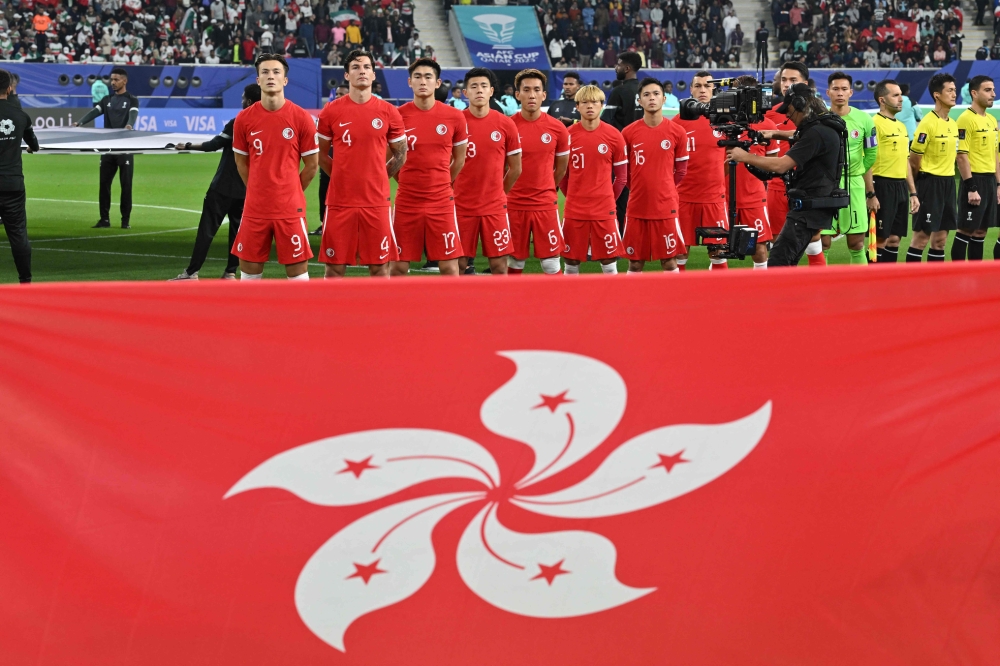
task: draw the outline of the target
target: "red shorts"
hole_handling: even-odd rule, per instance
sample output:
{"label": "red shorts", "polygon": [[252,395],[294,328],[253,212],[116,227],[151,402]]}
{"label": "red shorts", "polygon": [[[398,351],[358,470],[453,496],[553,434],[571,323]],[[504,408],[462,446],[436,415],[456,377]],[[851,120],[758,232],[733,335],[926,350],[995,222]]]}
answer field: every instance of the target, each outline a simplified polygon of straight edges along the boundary
{"label": "red shorts", "polygon": [[649,220],[627,217],[623,242],[627,258],[634,261],[665,260],[686,252],[685,242],[676,217],[662,220]]}
{"label": "red shorts", "polygon": [[626,256],[619,233],[616,219],[612,218],[608,220],[564,220],[563,231],[565,242],[563,257],[569,259],[585,262],[588,258],[588,250],[592,260],[599,260]]}
{"label": "red shorts", "polygon": [[393,219],[393,229],[397,245],[399,261],[411,262],[420,261],[425,250],[428,261],[439,261],[456,259],[461,256],[462,248],[456,213],[453,208],[424,211],[406,211],[394,210]]}
{"label": "red shorts", "polygon": [[531,240],[534,240],[534,256],[540,259],[560,256],[564,244],[562,229],[557,210],[540,211],[526,210],[508,210],[508,216],[510,225],[512,246],[512,254],[516,260],[524,260],[528,258]]}
{"label": "red shorts", "polygon": [[785,220],[789,210],[787,196],[784,191],[773,190],[770,188],[767,189],[767,208],[769,215],[771,230],[774,237],[778,235],[785,224]]}
{"label": "red shorts", "polygon": [[[688,246],[694,246],[696,241],[695,229],[699,227],[720,227],[728,229],[728,214],[725,202],[701,203],[683,202],[679,202],[678,215],[680,223],[680,231]],[[714,244],[724,242],[722,239],[706,239],[703,244]]]}
{"label": "red shorts", "polygon": [[768,214],[768,210],[764,205],[757,207],[737,210],[737,220],[739,224],[754,228],[758,231],[757,243],[762,243],[773,240]]}
{"label": "red shorts", "polygon": [[308,233],[305,221],[302,217],[279,219],[264,219],[248,217],[244,215],[231,252],[236,256],[249,262],[264,263],[268,261],[273,239],[277,248],[278,263],[285,265],[299,263],[314,257],[308,242]]}
{"label": "red shorts", "polygon": [[463,256],[473,258],[477,255],[477,246],[481,236],[484,256],[489,257],[499,257],[511,254],[512,250],[510,225],[506,213],[482,216],[458,216],[458,223],[463,251]]}
{"label": "red shorts", "polygon": [[363,208],[339,208],[332,206],[327,206],[325,215],[319,259],[322,263],[342,265],[353,265],[357,261],[358,265],[379,265],[397,259],[396,245],[394,241],[389,207]]}

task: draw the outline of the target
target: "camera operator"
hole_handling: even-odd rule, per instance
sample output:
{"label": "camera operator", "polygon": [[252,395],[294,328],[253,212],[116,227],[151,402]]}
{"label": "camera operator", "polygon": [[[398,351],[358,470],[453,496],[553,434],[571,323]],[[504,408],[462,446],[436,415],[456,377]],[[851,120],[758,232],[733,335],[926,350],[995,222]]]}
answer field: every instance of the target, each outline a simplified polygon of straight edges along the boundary
{"label": "camera operator", "polygon": [[[797,128],[791,147],[785,155],[778,157],[753,155],[739,148],[727,149],[727,159],[746,164],[778,175],[796,169],[790,180],[789,189],[803,192],[801,198],[805,201],[831,196],[840,179],[838,167],[842,146],[841,134],[826,123],[844,125],[839,117],[829,113],[822,101],[815,96],[807,84],[799,82],[786,92],[782,105],[776,109],[794,123]],[[785,224],[772,249],[768,263],[768,267],[797,265],[808,245],[819,241],[820,230],[831,228],[834,211],[831,207],[803,210],[792,210],[788,213]]]}

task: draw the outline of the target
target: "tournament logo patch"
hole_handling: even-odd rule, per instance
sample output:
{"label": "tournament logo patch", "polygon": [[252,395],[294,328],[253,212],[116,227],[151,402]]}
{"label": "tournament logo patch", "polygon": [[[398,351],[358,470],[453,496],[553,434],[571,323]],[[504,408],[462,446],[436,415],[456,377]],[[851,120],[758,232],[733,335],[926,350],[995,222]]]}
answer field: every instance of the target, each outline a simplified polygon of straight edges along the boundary
{"label": "tournament logo patch", "polygon": [[436,132],[440,135],[445,135],[447,132],[447,126],[443,124],[439,124],[436,128]]}
{"label": "tournament logo patch", "polygon": [[5,135],[10,135],[15,129],[13,121],[8,119],[3,119],[5,120],[0,121],[0,131]]}
{"label": "tournament logo patch", "polygon": [[598,147],[598,152],[601,154],[605,154],[607,153],[609,149],[607,145],[603,143],[600,143]]}
{"label": "tournament logo patch", "polygon": [[666,139],[665,139],[660,143],[661,149],[666,150],[670,149],[671,145],[670,141]]}
{"label": "tournament logo patch", "polygon": [[966,130],[964,129],[960,129],[959,128],[958,133],[959,140],[965,140],[966,136]]}
{"label": "tournament logo patch", "polygon": [[501,141],[502,137],[501,133],[498,131],[493,131],[490,136],[491,140],[495,142],[497,142]]}
{"label": "tournament logo patch", "polygon": [[541,138],[542,143],[545,144],[551,143],[552,139],[552,136],[548,133],[543,133],[540,138]]}
{"label": "tournament logo patch", "polygon": [[294,133],[292,129],[287,127],[282,131],[282,135],[285,139],[289,140],[293,138],[294,137]]}
{"label": "tournament logo patch", "polygon": [[927,138],[927,134],[925,133],[920,133],[918,136],[917,141],[918,143],[923,144],[925,143]]}
{"label": "tournament logo patch", "polygon": [[373,119],[371,124],[374,129],[379,130],[383,127],[383,122],[380,118],[377,118]]}

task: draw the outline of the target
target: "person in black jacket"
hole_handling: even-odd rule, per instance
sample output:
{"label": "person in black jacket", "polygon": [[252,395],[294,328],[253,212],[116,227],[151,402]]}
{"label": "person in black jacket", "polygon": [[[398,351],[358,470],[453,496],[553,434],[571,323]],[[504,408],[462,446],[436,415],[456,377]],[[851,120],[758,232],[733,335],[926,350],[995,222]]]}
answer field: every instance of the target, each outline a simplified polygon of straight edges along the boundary
{"label": "person in black jacket", "polygon": [[[639,83],[637,75],[642,63],[641,56],[636,52],[624,52],[619,55],[615,70],[617,79],[622,84],[613,88],[601,116],[601,120],[610,124],[620,131],[643,116],[643,111],[639,104]],[[616,202],[616,213],[620,231],[623,235],[629,195],[627,186],[621,193]]]}
{"label": "person in black jacket", "polygon": [[31,283],[31,250],[27,235],[25,203],[26,197],[23,174],[21,146],[22,140],[27,144],[29,153],[39,150],[39,145],[34,133],[32,122],[28,115],[10,101],[8,95],[11,85],[11,74],[0,69],[0,214],[21,283]]}
{"label": "person in black jacket", "polygon": [[[120,209],[122,218],[121,225],[123,229],[129,229],[132,204],[132,191],[134,160],[134,154],[106,154],[101,156],[100,167],[100,186],[99,197],[100,219],[94,228],[105,228],[110,226],[111,185],[116,173],[120,171],[121,197]],[[84,125],[103,114],[105,128],[133,130],[138,115],[139,103],[137,98],[126,90],[128,76],[125,68],[117,67],[111,70],[109,84],[113,93],[104,98],[74,126]]]}
{"label": "person in black jacket", "polygon": [[[206,152],[223,151],[216,173],[205,196],[194,248],[189,266],[180,274],[170,280],[198,280],[198,274],[206,259],[212,242],[225,217],[229,218],[229,247],[228,264],[221,278],[235,280],[239,269],[239,259],[231,252],[240,225],[246,194],[246,187],[237,170],[232,148],[235,119],[230,119],[221,133],[207,142],[199,144],[186,143],[173,146],[177,150],[197,150]],[[261,100],[261,89],[257,83],[244,87],[242,103],[244,109]]]}

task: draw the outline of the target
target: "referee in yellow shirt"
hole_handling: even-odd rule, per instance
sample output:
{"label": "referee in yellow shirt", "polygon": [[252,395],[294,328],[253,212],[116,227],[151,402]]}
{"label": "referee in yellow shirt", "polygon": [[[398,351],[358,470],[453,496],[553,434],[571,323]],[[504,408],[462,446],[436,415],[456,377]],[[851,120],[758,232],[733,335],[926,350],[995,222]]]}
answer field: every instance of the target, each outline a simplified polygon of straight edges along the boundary
{"label": "referee in yellow shirt", "polygon": [[906,262],[921,262],[924,248],[930,243],[926,261],[944,261],[948,231],[956,229],[955,161],[957,153],[958,135],[957,124],[949,118],[949,113],[956,103],[957,89],[955,80],[950,74],[936,74],[929,80],[928,89],[935,102],[935,108],[924,116],[916,130],[916,137],[911,144],[909,159],[913,173],[917,174],[916,187],[920,203],[919,211],[913,218],[913,236],[906,258]]}
{"label": "referee in yellow shirt", "polygon": [[951,250],[951,261],[970,260],[982,260],[987,229],[995,225],[998,197],[997,183],[1000,176],[1000,162],[997,158],[998,142],[998,124],[996,119],[987,113],[985,109],[992,107],[996,95],[994,81],[988,76],[980,75],[972,78],[969,83],[969,89],[972,100],[970,107],[958,117],[957,124],[959,136],[957,166],[962,180],[958,200],[958,229]]}
{"label": "referee in yellow shirt", "polygon": [[906,125],[895,117],[903,108],[903,95],[900,87],[894,80],[886,79],[876,84],[874,95],[880,110],[873,118],[879,149],[878,155],[872,168],[876,216],[876,238],[878,250],[878,263],[897,263],[900,240],[907,234],[909,214],[916,214],[919,208],[919,202],[910,164],[907,158],[909,137]]}

